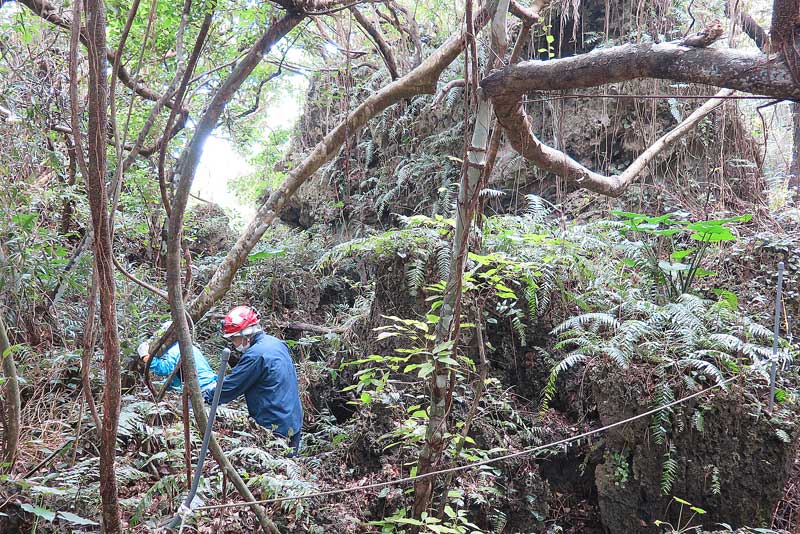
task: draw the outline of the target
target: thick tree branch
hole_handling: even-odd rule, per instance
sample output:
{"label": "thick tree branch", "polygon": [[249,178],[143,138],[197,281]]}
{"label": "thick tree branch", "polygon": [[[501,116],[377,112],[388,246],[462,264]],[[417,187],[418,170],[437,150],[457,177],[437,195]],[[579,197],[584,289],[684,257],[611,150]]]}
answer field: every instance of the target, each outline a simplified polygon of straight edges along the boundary
{"label": "thick tree branch", "polygon": [[531,25],[537,22],[541,14],[541,12],[547,4],[547,0],[535,0],[529,8],[516,0],[511,0],[509,10],[512,14],[520,19],[524,24]]}
{"label": "thick tree branch", "polygon": [[[190,304],[189,309],[192,319],[197,321],[226,293],[236,272],[245,261],[250,250],[254,247],[297,189],[339,150],[348,135],[358,131],[373,117],[390,106],[404,99],[421,94],[433,94],[436,89],[436,83],[443,70],[458,57],[464,49],[464,32],[448,40],[419,66],[397,80],[389,84],[369,97],[323,138],[300,164],[293,168],[284,181],[259,208],[255,216],[202,291]],[[476,14],[475,29],[480,29],[487,21],[487,13],[484,8]]]}
{"label": "thick tree branch", "polygon": [[718,86],[781,99],[800,99],[800,86],[795,84],[785,63],[761,53],[730,49],[685,47],[671,42],[655,44],[630,44],[599,50],[586,54],[548,61],[526,61],[491,74],[482,80],[481,87],[492,98],[536,91],[545,91],[591,87],[641,78],[654,78]]}
{"label": "thick tree branch", "polygon": [[357,7],[353,6],[349,9],[359,24],[373,40],[387,67],[391,76],[392,80],[396,80],[399,76],[397,64],[391,48],[385,39],[379,28],[372,24]]}
{"label": "thick tree branch", "polygon": [[[525,112],[520,99],[499,98],[494,101],[498,122],[502,125],[511,144],[521,155],[543,169],[564,177],[587,189],[610,196],[618,196],[634,181],[638,178],[649,163],[695,126],[712,111],[724,102],[724,98],[712,98],[701,106],[674,129],[659,139],[632,163],[620,176],[605,176],[592,171],[562,152],[544,144],[535,136],[530,119]],[[723,89],[715,96],[724,97],[732,94],[733,90]]]}
{"label": "thick tree branch", "polygon": [[767,33],[748,13],[741,9],[738,0],[726,0],[725,7],[726,15],[735,23],[739,23],[746,35],[750,37],[762,52],[766,52],[769,45],[769,37]]}
{"label": "thick tree branch", "polygon": [[781,52],[795,83],[800,86],[800,49],[798,45],[798,28],[800,28],[800,0],[774,0],[773,5],[770,33],[770,52]]}

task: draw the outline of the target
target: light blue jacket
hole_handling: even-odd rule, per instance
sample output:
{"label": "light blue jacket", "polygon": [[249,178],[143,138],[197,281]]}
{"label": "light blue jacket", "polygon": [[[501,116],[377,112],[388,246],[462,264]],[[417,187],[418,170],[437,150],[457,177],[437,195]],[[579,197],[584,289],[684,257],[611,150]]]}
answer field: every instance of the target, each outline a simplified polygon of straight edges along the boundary
{"label": "light blue jacket", "polygon": [[[159,358],[153,357],[150,361],[150,371],[155,375],[168,377],[179,363],[180,355],[179,344],[176,342]],[[198,374],[201,390],[206,389],[214,385],[216,381],[216,375],[200,349],[193,345],[193,353]],[[171,390],[181,391],[182,387],[182,382],[179,371],[174,377],[169,387]]]}

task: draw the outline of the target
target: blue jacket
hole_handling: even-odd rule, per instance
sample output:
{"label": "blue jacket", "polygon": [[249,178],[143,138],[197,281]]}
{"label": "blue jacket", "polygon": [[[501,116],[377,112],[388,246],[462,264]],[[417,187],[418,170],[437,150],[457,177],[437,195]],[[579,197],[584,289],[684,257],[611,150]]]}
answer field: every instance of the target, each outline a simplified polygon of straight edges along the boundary
{"label": "blue jacket", "polygon": [[245,396],[249,414],[260,425],[274,431],[281,436],[289,437],[301,431],[303,419],[303,412],[299,395],[296,371],[287,345],[275,337],[262,333],[258,333],[235,367],[224,379],[220,399],[221,403],[228,403],[241,395]]}
{"label": "blue jacket", "polygon": [[[177,341],[159,358],[153,357],[150,361],[150,372],[159,376],[169,376],[178,363],[180,356],[180,350]],[[204,389],[210,385],[215,383],[217,376],[200,350],[195,346],[193,346],[193,353],[198,374],[201,389]],[[179,372],[174,377],[169,387],[171,389],[180,391],[182,387],[182,383]]]}

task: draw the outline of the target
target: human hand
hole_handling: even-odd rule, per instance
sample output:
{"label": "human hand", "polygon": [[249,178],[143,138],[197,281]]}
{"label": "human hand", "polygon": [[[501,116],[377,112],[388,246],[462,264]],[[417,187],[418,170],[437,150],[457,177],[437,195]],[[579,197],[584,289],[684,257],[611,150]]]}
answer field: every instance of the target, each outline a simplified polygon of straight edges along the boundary
{"label": "human hand", "polygon": [[149,353],[149,342],[143,342],[138,346],[137,351],[139,357],[146,366],[149,362],[152,357]]}

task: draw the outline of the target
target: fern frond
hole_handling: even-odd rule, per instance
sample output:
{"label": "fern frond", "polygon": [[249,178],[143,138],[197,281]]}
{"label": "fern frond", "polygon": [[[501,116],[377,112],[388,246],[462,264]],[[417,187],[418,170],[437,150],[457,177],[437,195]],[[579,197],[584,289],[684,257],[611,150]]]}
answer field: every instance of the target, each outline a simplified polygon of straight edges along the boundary
{"label": "fern frond", "polygon": [[674,457],[676,452],[675,446],[671,445],[664,457],[664,461],[662,467],[662,472],[661,487],[662,495],[668,495],[671,493],[674,482],[677,476],[678,468],[678,464]]}
{"label": "fern frond", "polygon": [[628,367],[630,359],[630,355],[624,350],[620,348],[613,345],[607,345],[603,348],[603,352],[611,358],[620,368],[624,369]]}
{"label": "fern frond", "polygon": [[719,386],[723,389],[726,389],[725,379],[722,373],[717,366],[707,361],[693,358],[683,358],[678,363],[680,367],[691,367],[714,379]]}
{"label": "fern frond", "polygon": [[406,266],[406,282],[409,288],[409,293],[413,296],[417,296],[419,292],[424,286],[426,281],[427,267],[429,257],[429,253],[426,249],[422,248],[417,251],[417,256]]}
{"label": "fern frond", "polygon": [[511,321],[512,327],[518,336],[520,341],[520,345],[524,347],[526,346],[526,328],[523,322],[520,317],[521,313],[516,313],[511,316]]}
{"label": "fern frond", "polygon": [[581,314],[571,318],[563,322],[550,332],[555,335],[573,328],[585,328],[588,326],[592,326],[596,328],[604,327],[610,330],[616,330],[619,326],[619,321],[611,314],[599,312]]}
{"label": "fern frond", "polygon": [[572,353],[566,357],[552,369],[546,385],[544,389],[540,406],[540,413],[544,413],[549,409],[549,405],[555,394],[556,388],[556,384],[559,374],[587,360],[588,356],[584,354]]}
{"label": "fern frond", "polygon": [[721,333],[710,334],[709,339],[712,343],[712,347],[717,347],[723,349],[727,349],[728,353],[743,351],[745,343],[737,337],[729,334]]}
{"label": "fern frond", "polygon": [[500,197],[506,194],[505,192],[500,190],[488,188],[482,188],[478,195],[482,198],[495,199]]}
{"label": "fern frond", "polygon": [[451,257],[451,247],[449,242],[441,242],[436,250],[437,268],[437,273],[440,281],[446,281],[449,276]]}
{"label": "fern frond", "polygon": [[528,203],[528,206],[524,214],[536,224],[542,224],[545,220],[549,212],[546,202],[543,198],[537,195],[530,194],[525,196]]}
{"label": "fern frond", "polygon": [[748,333],[752,338],[760,340],[767,343],[772,343],[774,337],[773,332],[769,329],[759,324],[752,322],[748,322],[747,327]]}
{"label": "fern frond", "polygon": [[[662,409],[654,414],[651,421],[651,430],[654,442],[660,445],[664,444],[671,425],[671,420],[673,413],[672,407]],[[667,406],[674,401],[674,392],[667,382],[661,377],[661,382],[657,385],[655,395],[655,407]]]}

